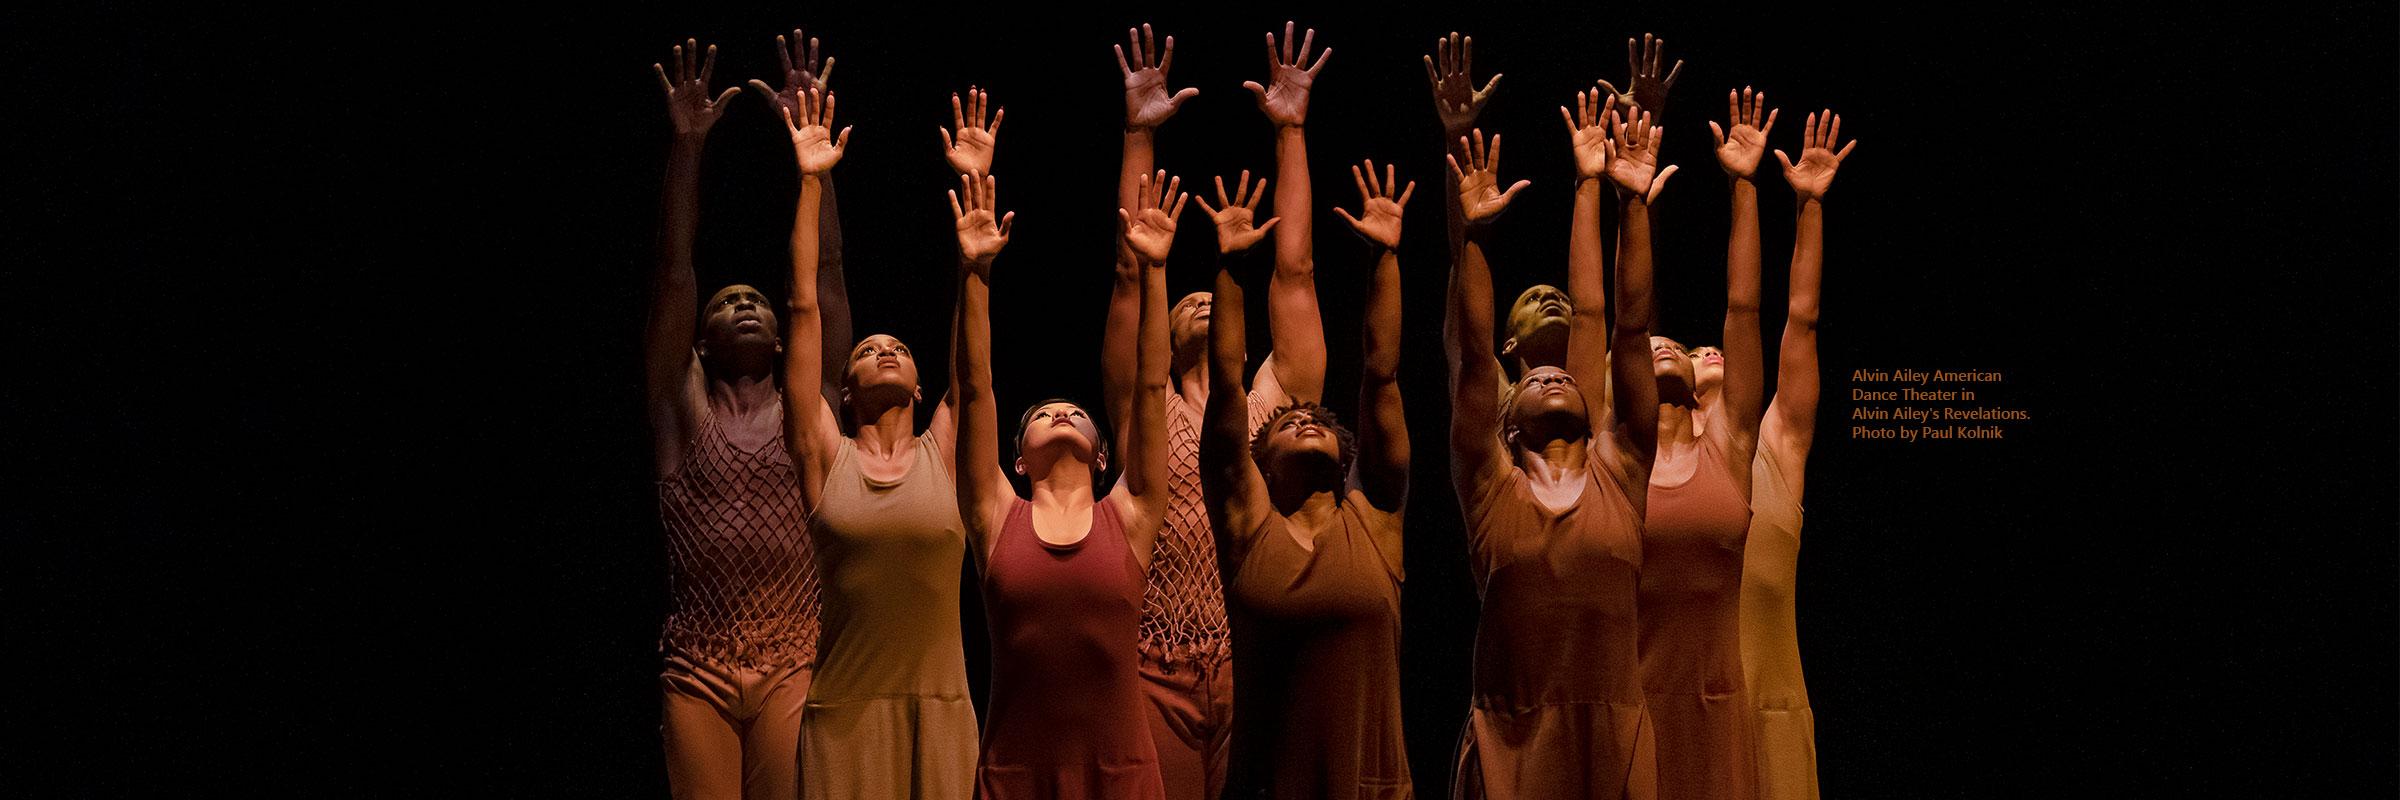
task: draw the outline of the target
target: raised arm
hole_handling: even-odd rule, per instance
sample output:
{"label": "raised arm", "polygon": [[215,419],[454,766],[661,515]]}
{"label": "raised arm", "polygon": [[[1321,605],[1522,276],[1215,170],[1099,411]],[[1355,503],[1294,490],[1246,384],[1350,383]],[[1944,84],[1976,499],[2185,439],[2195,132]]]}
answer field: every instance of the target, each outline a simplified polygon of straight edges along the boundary
{"label": "raised arm", "polygon": [[1614,132],[1608,176],[1616,187],[1621,204],[1616,306],[1610,348],[1620,354],[1644,356],[1611,358],[1612,402],[1615,413],[1620,477],[1637,506],[1643,505],[1646,492],[1634,490],[1645,486],[1656,451],[1658,396],[1649,340],[1654,318],[1649,208],[1678,166],[1656,167],[1663,133],[1651,125],[1652,115],[1644,111],[1631,123],[1612,111]]}
{"label": "raised arm", "polygon": [[[1258,270],[1252,248],[1223,239],[1225,228],[1220,224],[1220,257],[1214,282],[1209,331],[1210,391],[1203,415],[1199,457],[1202,486],[1220,554],[1219,566],[1229,579],[1256,532],[1273,511],[1262,476],[1250,454],[1248,402],[1239,377],[1246,361],[1246,306],[1243,277]],[[1275,219],[1255,231],[1273,226]],[[1254,246],[1260,236],[1249,239]]]}
{"label": "raised arm", "polygon": [[1680,58],[1662,74],[1664,40],[1646,32],[1638,42],[1629,37],[1627,43],[1629,81],[1622,91],[1606,80],[1598,80],[1595,85],[1617,96],[1617,104],[1628,116],[1642,112],[1650,113],[1653,119],[1663,122],[1668,95],[1684,64]]}
{"label": "raised arm", "polygon": [[783,372],[786,442],[800,471],[804,503],[814,509],[841,435],[834,413],[818,387],[807,384],[823,375],[822,324],[821,307],[817,295],[821,188],[830,181],[829,170],[841,160],[851,131],[845,127],[837,138],[830,129],[836,102],[832,94],[812,89],[796,108],[783,113],[801,175],[790,245],[792,275],[787,312]]}
{"label": "raised arm", "polygon": [[1603,255],[1601,204],[1612,145],[1605,120],[1615,111],[1616,98],[1595,88],[1576,94],[1577,108],[1571,115],[1563,105],[1560,110],[1568,125],[1576,178],[1568,253],[1568,290],[1573,309],[1564,368],[1582,390],[1587,420],[1595,434],[1608,432],[1614,421],[1609,389],[1610,339]]}
{"label": "raised arm", "polygon": [[[822,393],[830,406],[840,406],[840,382],[847,367],[847,354],[854,341],[843,264],[843,248],[837,194],[831,180],[822,183],[817,288],[823,358]],[[802,95],[809,90],[827,90],[836,59],[823,54],[820,41],[795,28],[789,37],[778,35],[775,42],[782,73],[780,89],[755,78],[748,83],[764,97],[778,116],[785,110],[797,110]]]}
{"label": "raised arm", "polygon": [[[971,86],[964,96],[954,93],[951,98],[953,128],[940,130],[946,163],[963,180],[984,181],[990,178],[990,168],[996,153],[996,138],[1004,113],[1004,108],[994,112],[989,102],[988,93]],[[927,432],[946,457],[958,458],[957,435],[957,410],[959,383],[959,357],[954,350],[951,360],[951,383],[934,409]],[[962,340],[965,310],[962,305],[954,305],[951,341],[954,346]],[[970,258],[969,254],[962,249],[961,259]]]}
{"label": "raised arm", "polygon": [[1463,37],[1454,31],[1446,39],[1437,36],[1435,54],[1424,56],[1431,90],[1442,129],[1444,146],[1460,137],[1466,136],[1501,79],[1501,73],[1494,73],[1484,87],[1477,90],[1472,83],[1471,74],[1473,45],[1471,36]]}
{"label": "raised arm", "polygon": [[1323,391],[1326,351],[1314,277],[1313,244],[1313,199],[1308,169],[1304,126],[1312,84],[1330,55],[1330,47],[1319,53],[1312,65],[1309,58],[1315,32],[1309,28],[1294,50],[1293,23],[1288,21],[1279,50],[1274,33],[1267,34],[1271,86],[1252,81],[1242,84],[1255,95],[1259,108],[1275,126],[1277,167],[1276,211],[1295,210],[1294,224],[1275,232],[1274,272],[1268,288],[1268,313],[1272,347],[1256,385],[1273,405],[1290,400],[1320,400]]}
{"label": "raised arm", "polygon": [[646,408],[653,436],[655,473],[663,477],[679,472],[686,445],[697,428],[697,415],[705,404],[700,368],[694,348],[699,302],[693,268],[693,251],[698,219],[698,174],[705,137],[739,87],[730,87],[712,100],[706,85],[715,61],[715,45],[709,46],[703,59],[694,39],[674,48],[674,72],[654,63],[665,97],[672,134],[663,186],[657,256],[652,271],[644,342]]}
{"label": "raised arm", "polygon": [[[1452,480],[1463,504],[1509,465],[1498,434],[1502,411],[1493,387],[1502,381],[1499,362],[1492,352],[1494,332],[1494,303],[1484,245],[1493,225],[1516,194],[1531,183],[1522,179],[1505,192],[1499,191],[1494,154],[1500,137],[1494,136],[1491,149],[1484,148],[1479,129],[1460,139],[1460,153],[1449,155],[1451,193],[1448,199],[1448,231],[1453,260],[1444,330],[1450,358]],[[1464,156],[1470,168],[1462,168],[1459,157]]]}
{"label": "raised arm", "polygon": [[1796,164],[1778,150],[1777,156],[1799,204],[1789,286],[1788,314],[1782,340],[1777,387],[1762,429],[1761,447],[1775,447],[1791,486],[1787,488],[1796,500],[1804,487],[1805,461],[1812,443],[1819,389],[1817,339],[1822,256],[1823,198],[1837,169],[1855,147],[1855,140],[1834,151],[1840,118],[1828,111],[1808,119],[1801,160]]}
{"label": "raised arm", "polygon": [[1411,453],[1398,374],[1400,362],[1402,309],[1397,249],[1400,239],[1405,204],[1413,194],[1414,182],[1399,187],[1395,169],[1388,163],[1379,179],[1371,159],[1351,169],[1361,195],[1362,211],[1355,216],[1337,206],[1336,211],[1371,247],[1375,260],[1365,301],[1366,312],[1362,335],[1362,373],[1358,406],[1361,414],[1358,448],[1351,478],[1374,508],[1398,514],[1406,498]]}
{"label": "raised arm", "polygon": [[1746,465],[1755,450],[1765,391],[1764,353],[1761,338],[1761,264],[1757,189],[1752,179],[1763,155],[1775,115],[1764,107],[1765,95],[1746,88],[1728,95],[1730,130],[1711,121],[1718,163],[1732,182],[1732,216],[1727,253],[1727,306],[1723,324],[1725,368],[1721,401],[1728,454]]}
{"label": "raised arm", "polygon": [[1180,191],[1180,178],[1169,180],[1162,170],[1156,181],[1146,178],[1137,184],[1139,205],[1119,211],[1121,234],[1142,272],[1142,299],[1139,331],[1137,380],[1132,405],[1131,438],[1122,440],[1125,469],[1112,493],[1123,493],[1125,506],[1134,513],[1127,530],[1136,559],[1146,570],[1151,562],[1156,536],[1163,521],[1170,492],[1167,481],[1169,459],[1164,402],[1169,376],[1169,352],[1164,271],[1178,220],[1188,195]]}
{"label": "raised arm", "polygon": [[956,397],[959,427],[955,452],[958,508],[978,557],[987,560],[1005,518],[1013,490],[1000,467],[999,432],[991,369],[991,333],[989,303],[989,282],[992,263],[1006,243],[1014,215],[995,216],[996,180],[977,171],[960,177],[960,188],[949,192],[958,243],[958,305],[953,354],[952,396]]}
{"label": "raised arm", "polygon": [[[1167,71],[1171,65],[1174,37],[1166,37],[1164,51],[1158,50],[1153,30],[1146,24],[1139,29],[1127,29],[1128,44],[1115,46],[1125,89],[1125,120],[1122,139],[1118,207],[1124,209],[1138,208],[1139,186],[1154,166],[1154,131],[1200,90],[1190,87],[1170,94],[1167,89]],[[1105,412],[1118,442],[1127,441],[1131,419],[1139,334],[1144,275],[1126,247],[1120,225],[1114,282],[1104,330],[1101,374]]]}

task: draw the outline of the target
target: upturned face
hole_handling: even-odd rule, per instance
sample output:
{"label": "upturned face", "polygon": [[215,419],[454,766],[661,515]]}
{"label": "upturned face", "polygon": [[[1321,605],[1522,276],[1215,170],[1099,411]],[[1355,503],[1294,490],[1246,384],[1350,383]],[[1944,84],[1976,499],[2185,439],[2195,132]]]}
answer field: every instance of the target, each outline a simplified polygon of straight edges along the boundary
{"label": "upturned face", "polygon": [[1208,334],[1213,295],[1209,292],[1192,292],[1180,299],[1170,311],[1169,322],[1171,345],[1174,352],[1183,353],[1196,352],[1205,347]]}
{"label": "upturned face", "polygon": [[1544,351],[1562,348],[1572,321],[1573,305],[1568,295],[1557,287],[1546,284],[1538,284],[1525,290],[1512,305],[1508,318],[1509,348],[1511,354],[1522,356],[1527,350]]}
{"label": "upturned face", "polygon": [[704,357],[713,354],[720,356],[758,347],[771,352],[780,350],[779,330],[776,317],[763,293],[748,285],[736,284],[724,288],[715,293],[703,307],[700,346]]}
{"label": "upturned face", "polygon": [[1323,419],[1310,409],[1294,409],[1266,423],[1262,466],[1272,471],[1282,471],[1282,467],[1317,460],[1338,464],[1342,456],[1339,436],[1330,420]]}
{"label": "upturned face", "polygon": [[[1574,377],[1562,368],[1545,366],[1530,368],[1517,384],[1509,419],[1516,430],[1579,430],[1588,429],[1587,410],[1584,396]],[[1537,443],[1524,441],[1519,443],[1530,446]]]}
{"label": "upturned face", "polygon": [[1652,336],[1651,341],[1655,377],[1663,384],[1672,383],[1688,388],[1694,386],[1695,368],[1689,353],[1682,344],[1664,336]]}
{"label": "upturned face", "polygon": [[1019,456],[1018,469],[1022,473],[1040,472],[1062,459],[1075,461],[1090,469],[1103,469],[1099,431],[1090,414],[1073,402],[1054,401],[1033,408],[1026,414],[1018,438]]}
{"label": "upturned face", "polygon": [[852,352],[848,369],[849,389],[853,398],[870,393],[898,392],[913,397],[918,390],[918,371],[912,352],[900,340],[887,334],[875,334],[862,339]]}
{"label": "upturned face", "polygon": [[1724,376],[1724,362],[1721,350],[1717,347],[1704,345],[1692,349],[1690,355],[1694,364],[1695,384],[1700,394],[1707,395],[1720,387]]}

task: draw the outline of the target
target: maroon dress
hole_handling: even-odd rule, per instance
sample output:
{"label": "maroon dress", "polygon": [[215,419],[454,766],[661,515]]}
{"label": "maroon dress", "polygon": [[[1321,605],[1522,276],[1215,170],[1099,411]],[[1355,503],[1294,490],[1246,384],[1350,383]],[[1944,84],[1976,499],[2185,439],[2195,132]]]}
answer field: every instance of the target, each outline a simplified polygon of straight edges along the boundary
{"label": "maroon dress", "polygon": [[1089,533],[1074,544],[1058,545],[1042,541],[1033,528],[1031,502],[1014,498],[984,570],[983,590],[992,646],[991,689],[977,784],[981,798],[1083,800],[1159,800],[1165,796],[1155,748],[1144,716],[1136,647],[1145,578],[1129,544],[1117,503],[1105,498],[1093,506]]}
{"label": "maroon dress", "polygon": [[1751,800],[1756,794],[1750,732],[1751,708],[1745,692],[1739,646],[1738,608],[1745,545],[1751,514],[1749,498],[1740,490],[1730,462],[1713,441],[1703,442],[1694,474],[1677,486],[1650,486],[1644,530],[1639,602],[1640,654],[1648,707],[1658,739],[1657,760],[1659,797],[1698,800]]}

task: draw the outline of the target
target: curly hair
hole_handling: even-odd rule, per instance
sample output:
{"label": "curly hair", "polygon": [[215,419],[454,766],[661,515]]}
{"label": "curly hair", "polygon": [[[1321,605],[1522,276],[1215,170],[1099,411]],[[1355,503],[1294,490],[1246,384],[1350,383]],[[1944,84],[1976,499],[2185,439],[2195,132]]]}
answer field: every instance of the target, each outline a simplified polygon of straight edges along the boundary
{"label": "curly hair", "polygon": [[1275,423],[1291,413],[1306,413],[1314,420],[1333,431],[1337,440],[1339,475],[1348,476],[1357,455],[1356,438],[1352,431],[1340,423],[1334,411],[1316,402],[1296,400],[1274,409],[1254,433],[1250,445],[1251,458],[1263,468],[1267,441]]}

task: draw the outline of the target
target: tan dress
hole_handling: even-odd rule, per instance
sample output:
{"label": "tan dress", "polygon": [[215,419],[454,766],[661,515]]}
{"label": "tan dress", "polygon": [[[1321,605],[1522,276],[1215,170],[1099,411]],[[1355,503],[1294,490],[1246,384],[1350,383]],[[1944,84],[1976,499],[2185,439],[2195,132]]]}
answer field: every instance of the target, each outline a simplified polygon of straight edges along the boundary
{"label": "tan dress", "polygon": [[1639,587],[1640,660],[1655,734],[1659,797],[1677,800],[1749,800],[1756,796],[1750,701],[1744,693],[1737,621],[1744,546],[1751,514],[1728,459],[1714,440],[1704,439],[1693,475],[1679,485],[1649,487]]}
{"label": "tan dress", "polygon": [[901,480],[880,484],[861,473],[854,443],[843,439],[810,522],[821,573],[823,618],[818,668],[802,720],[801,769],[804,796],[812,800],[879,800],[883,798],[966,798],[972,795],[979,744],[978,723],[969,695],[963,650],[959,590],[967,539],[957,509],[955,483],[930,432],[917,438],[913,463]]}
{"label": "tan dress", "polygon": [[1812,717],[1797,644],[1794,588],[1803,516],[1801,507],[1773,450],[1762,447],[1753,463],[1752,520],[1746,543],[1740,601],[1740,634],[1743,675],[1752,701],[1759,796],[1762,800],[1815,800],[1819,799]]}

